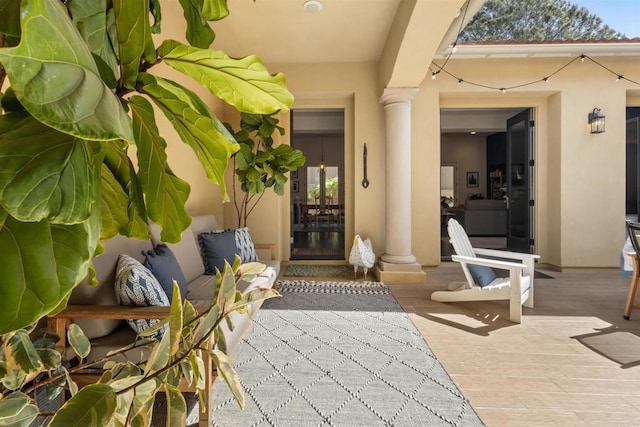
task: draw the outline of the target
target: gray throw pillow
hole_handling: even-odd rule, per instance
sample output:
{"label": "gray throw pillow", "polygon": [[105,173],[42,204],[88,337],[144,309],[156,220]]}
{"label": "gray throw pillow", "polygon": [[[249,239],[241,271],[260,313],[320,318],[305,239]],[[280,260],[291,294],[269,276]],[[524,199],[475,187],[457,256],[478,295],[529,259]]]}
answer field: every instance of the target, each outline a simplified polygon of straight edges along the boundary
{"label": "gray throw pillow", "polygon": [[159,244],[154,250],[143,252],[143,255],[145,255],[144,266],[148,268],[156,278],[164,290],[170,302],[172,301],[173,287],[173,279],[177,282],[182,298],[186,298],[187,294],[187,282],[180,266],[175,256],[171,250],[166,244]]}
{"label": "gray throw pillow", "polygon": [[216,232],[202,233],[197,236],[200,244],[205,270],[205,274],[210,275],[216,274],[216,269],[222,272],[224,268],[224,262],[226,261],[233,264],[237,249],[234,229],[221,232]]}

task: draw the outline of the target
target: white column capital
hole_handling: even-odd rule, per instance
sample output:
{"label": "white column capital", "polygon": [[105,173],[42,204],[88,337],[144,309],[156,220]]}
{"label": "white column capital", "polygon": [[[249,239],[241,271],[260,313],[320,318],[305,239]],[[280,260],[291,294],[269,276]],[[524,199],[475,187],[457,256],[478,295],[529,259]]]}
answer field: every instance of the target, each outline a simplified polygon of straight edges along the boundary
{"label": "white column capital", "polygon": [[381,97],[380,102],[386,106],[387,105],[401,103],[406,103],[410,104],[419,91],[419,88],[407,87],[405,88],[385,88]]}

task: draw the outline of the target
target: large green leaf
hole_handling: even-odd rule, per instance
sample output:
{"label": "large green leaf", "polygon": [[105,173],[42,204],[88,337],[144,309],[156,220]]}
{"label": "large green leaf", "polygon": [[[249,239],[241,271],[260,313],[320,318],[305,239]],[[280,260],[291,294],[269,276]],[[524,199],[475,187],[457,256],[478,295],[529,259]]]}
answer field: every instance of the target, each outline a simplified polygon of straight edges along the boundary
{"label": "large green leaf", "polygon": [[167,412],[167,416],[166,418],[168,426],[181,426],[186,425],[186,411],[187,409],[185,400],[183,395],[177,388],[170,385],[166,385]]}
{"label": "large green leaf", "polygon": [[186,34],[187,41],[193,46],[205,49],[209,47],[215,38],[215,34],[209,25],[202,13],[201,2],[203,0],[179,0],[180,4],[182,8],[187,25]]}
{"label": "large green leaf", "polygon": [[138,175],[146,198],[146,203],[149,217],[162,228],[161,238],[163,242],[179,242],[182,231],[191,224],[191,217],[187,214],[185,207],[190,189],[188,183],[175,176],[167,164],[166,147],[166,141],[160,136],[156,125],[152,106],[147,100],[140,96],[133,96],[130,101],[137,152],[139,171]]}
{"label": "large green leaf", "polygon": [[230,156],[240,148],[233,137],[223,125],[194,93],[176,83],[147,74],[141,74],[142,91],[149,95],[171,122],[182,140],[191,147],[205,169],[208,179],[220,186],[224,201],[227,199],[224,175]]}
{"label": "large green leaf", "polygon": [[103,163],[101,177],[101,203],[102,207],[101,230],[101,239],[106,241],[120,233],[129,222],[129,216],[126,208],[129,202],[129,198],[107,165]]}
{"label": "large green leaf", "polygon": [[285,76],[281,73],[273,75],[269,73],[258,56],[249,56],[239,59],[230,58],[224,52],[198,48],[185,45],[173,40],[165,40],[158,49],[158,54],[166,64],[186,75],[190,76],[202,85],[206,87],[215,95],[243,112],[266,114],[271,114],[278,110],[287,111],[293,103],[293,95],[287,90]]}
{"label": "large green leaf", "polygon": [[149,0],[113,0],[113,9],[115,13],[116,24],[120,54],[121,74],[125,87],[133,89],[137,78],[142,56],[148,63],[156,63],[155,51],[151,35]]}
{"label": "large green leaf", "polygon": [[0,400],[0,427],[28,427],[37,418],[38,412],[38,407],[32,404],[30,399],[26,394],[19,392],[14,392]]}
{"label": "large green leaf", "polygon": [[169,322],[169,327],[170,343],[169,347],[170,355],[174,356],[178,351],[180,343],[180,339],[182,335],[183,325],[182,297],[176,281],[174,280]]}
{"label": "large green leaf", "polygon": [[119,74],[118,61],[113,47],[107,33],[107,0],[96,0],[92,1],[80,0],[67,0],[66,5],[69,10],[72,19],[88,46],[91,52],[99,56],[110,70],[112,76],[117,77]]}
{"label": "large green leaf", "polygon": [[224,379],[237,402],[238,402],[240,408],[244,410],[245,402],[243,389],[231,360],[226,354],[218,350],[211,350],[210,354],[217,369],[218,375]]}
{"label": "large green leaf", "polygon": [[34,379],[44,368],[43,364],[28,334],[25,330],[18,330],[7,337],[3,347],[7,374],[2,379],[2,384],[7,388],[14,390],[21,388],[25,383]]}
{"label": "large green leaf", "polygon": [[21,103],[34,117],[53,128],[78,137],[91,140],[132,139],[130,121],[117,98],[99,77],[99,72],[90,51],[68,16],[66,8],[59,1],[37,0],[24,0],[21,19],[23,36],[18,47],[0,49],[0,58]]}
{"label": "large green leaf", "polygon": [[58,307],[71,291],[87,274],[89,265],[98,241],[100,221],[99,206],[95,203],[96,209],[85,222],[73,225],[61,225],[51,224],[45,221],[27,223],[18,221],[9,216],[0,230],[0,269],[4,278],[0,282],[0,335],[31,324]]}
{"label": "large green leaf", "polygon": [[[134,166],[127,154],[127,145],[120,142],[111,142],[106,145],[104,165],[108,170],[109,178],[105,179],[103,174],[102,188],[103,192],[103,204],[105,199],[104,191],[111,192],[124,203],[118,210],[125,207],[128,218],[123,224],[124,217],[119,220],[117,230],[111,229],[108,236],[103,227],[102,236],[105,240],[119,233],[146,241],[149,236],[147,216],[142,187],[138,179]],[[103,211],[103,226],[107,220],[108,212]],[[113,188],[105,188],[106,184]],[[128,198],[125,203],[124,197]]]}
{"label": "large green leaf", "polygon": [[59,409],[51,420],[50,427],[66,427],[107,426],[115,416],[116,404],[117,398],[115,393],[109,385],[101,384],[91,384],[82,389]]}
{"label": "large green leaf", "polygon": [[27,118],[18,123],[12,130],[0,138],[0,161],[3,166],[0,172],[0,202],[13,217],[22,221],[39,221],[46,218],[55,223],[73,224],[83,221],[88,217],[95,202],[97,179],[96,169],[101,161],[99,143],[83,141],[53,129],[32,118]]}
{"label": "large green leaf", "polygon": [[20,36],[20,0],[0,0],[0,33],[2,33],[16,37]]}
{"label": "large green leaf", "polygon": [[75,353],[82,358],[87,357],[91,349],[90,341],[89,340],[78,325],[73,322],[69,327],[67,333],[68,342],[72,347]]}
{"label": "large green leaf", "polygon": [[222,19],[229,15],[229,12],[227,4],[227,0],[202,0],[202,13],[205,19],[210,21],[214,21]]}

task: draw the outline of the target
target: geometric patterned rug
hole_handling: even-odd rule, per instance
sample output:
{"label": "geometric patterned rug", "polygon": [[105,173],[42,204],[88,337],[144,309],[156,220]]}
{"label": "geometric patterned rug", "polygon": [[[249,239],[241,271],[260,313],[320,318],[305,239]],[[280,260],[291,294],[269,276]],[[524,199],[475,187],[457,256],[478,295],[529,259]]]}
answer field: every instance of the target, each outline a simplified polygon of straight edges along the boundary
{"label": "geometric patterned rug", "polygon": [[214,426],[379,426],[483,426],[482,422],[435,356],[416,328],[384,284],[377,282],[330,282],[278,281],[276,285],[283,297],[266,300],[232,359],[245,392],[246,409],[241,412],[223,380],[216,382],[213,397]]}

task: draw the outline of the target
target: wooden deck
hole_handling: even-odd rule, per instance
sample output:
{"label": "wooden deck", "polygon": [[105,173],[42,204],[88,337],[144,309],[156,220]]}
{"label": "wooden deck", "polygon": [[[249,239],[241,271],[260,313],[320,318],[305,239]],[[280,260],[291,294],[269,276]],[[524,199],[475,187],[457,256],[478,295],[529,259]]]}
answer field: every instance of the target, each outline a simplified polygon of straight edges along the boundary
{"label": "wooden deck", "polygon": [[579,269],[561,273],[546,271],[554,279],[536,279],[535,309],[524,308],[522,325],[508,322],[508,301],[488,302],[442,303],[430,301],[431,291],[445,289],[448,282],[465,280],[458,264],[445,264],[438,269],[427,269],[427,285],[396,285],[388,283],[392,292],[419,329],[435,353],[487,426],[621,426],[640,425],[640,310],[631,313],[631,320],[623,320],[623,311],[630,280],[614,269]]}

